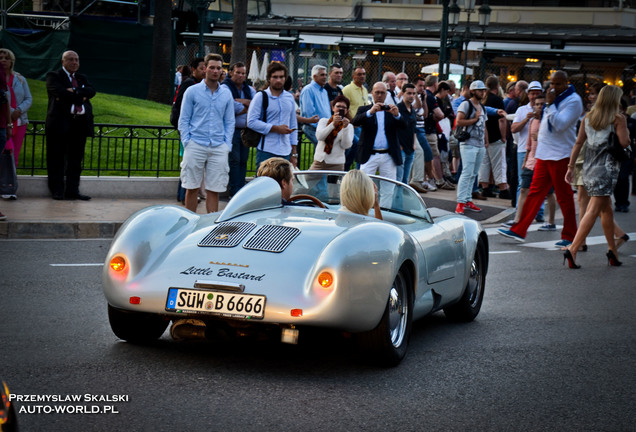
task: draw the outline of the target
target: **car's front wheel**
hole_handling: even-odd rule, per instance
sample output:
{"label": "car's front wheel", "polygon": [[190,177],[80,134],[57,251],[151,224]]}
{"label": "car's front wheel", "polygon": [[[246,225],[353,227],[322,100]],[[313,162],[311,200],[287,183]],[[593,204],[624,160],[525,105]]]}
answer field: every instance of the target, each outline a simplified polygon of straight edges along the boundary
{"label": "car's front wheel", "polygon": [[443,309],[446,317],[454,321],[467,322],[473,321],[479,313],[482,304],[484,293],[486,273],[486,249],[481,240],[477,245],[474,257],[472,261],[467,283],[461,298],[458,302]]}
{"label": "car's front wheel", "polygon": [[156,315],[144,313],[124,311],[108,305],[108,313],[110,325],[112,330],[116,336],[129,342],[138,343],[146,343],[151,342],[162,336],[170,321]]}
{"label": "car's front wheel", "polygon": [[383,316],[378,326],[373,330],[359,334],[358,339],[362,347],[371,356],[370,360],[384,366],[397,366],[407,353],[412,323],[413,292],[407,274],[401,270],[397,275],[391,287]]}

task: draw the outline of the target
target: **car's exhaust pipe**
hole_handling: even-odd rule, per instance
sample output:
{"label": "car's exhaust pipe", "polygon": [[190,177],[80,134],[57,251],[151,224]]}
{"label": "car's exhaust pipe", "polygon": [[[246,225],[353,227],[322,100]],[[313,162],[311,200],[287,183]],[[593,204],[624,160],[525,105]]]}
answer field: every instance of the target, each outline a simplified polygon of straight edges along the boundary
{"label": "car's exhaust pipe", "polygon": [[206,339],[206,325],[204,321],[195,319],[181,319],[174,321],[170,329],[171,338],[178,341],[191,340],[199,340]]}

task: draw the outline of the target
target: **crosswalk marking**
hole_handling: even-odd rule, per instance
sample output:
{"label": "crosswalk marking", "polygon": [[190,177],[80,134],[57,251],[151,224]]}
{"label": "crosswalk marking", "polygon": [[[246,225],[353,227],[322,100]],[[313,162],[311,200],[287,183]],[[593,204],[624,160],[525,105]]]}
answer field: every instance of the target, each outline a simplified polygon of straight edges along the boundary
{"label": "crosswalk marking", "polygon": [[[555,243],[559,241],[559,237],[551,240],[538,242],[531,242],[519,243],[513,240],[501,238],[510,243],[520,246],[540,249],[560,251],[560,247],[555,246]],[[585,239],[588,246],[592,246],[606,244],[606,240],[604,234],[599,236],[589,236]],[[490,228],[486,230],[488,235],[497,235],[497,230],[500,228]],[[636,233],[627,233],[632,239],[636,237]],[[558,231],[560,231],[560,227],[558,227]],[[534,229],[534,226],[530,227]],[[531,231],[537,231],[535,229]]]}

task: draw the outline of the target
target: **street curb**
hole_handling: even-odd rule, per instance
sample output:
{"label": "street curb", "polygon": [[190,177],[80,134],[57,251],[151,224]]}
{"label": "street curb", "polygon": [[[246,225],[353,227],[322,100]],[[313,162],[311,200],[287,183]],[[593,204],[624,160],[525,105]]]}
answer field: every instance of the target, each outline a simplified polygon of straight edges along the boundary
{"label": "street curb", "polygon": [[5,239],[82,239],[113,238],[123,223],[124,222],[56,222],[26,221],[10,222],[0,224],[0,238]]}

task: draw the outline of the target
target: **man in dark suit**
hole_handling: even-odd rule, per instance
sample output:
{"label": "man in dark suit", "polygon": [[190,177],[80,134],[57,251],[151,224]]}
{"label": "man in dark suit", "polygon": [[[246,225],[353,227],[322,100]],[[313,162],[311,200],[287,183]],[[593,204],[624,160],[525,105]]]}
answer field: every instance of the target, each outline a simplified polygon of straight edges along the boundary
{"label": "man in dark suit", "polygon": [[73,51],[65,51],[62,57],[62,68],[56,71],[49,72],[46,77],[46,85],[49,99],[46,121],[47,164],[48,174],[48,186],[54,200],[69,199],[90,200],[90,196],[80,194],[79,187],[81,168],[87,136],[94,136],[93,112],[90,99],[95,96],[95,89],[88,81],[85,75],[76,73],[79,68],[79,55]]}
{"label": "man in dark suit", "polygon": [[[373,104],[360,107],[352,122],[353,126],[361,126],[361,134],[358,147],[357,158],[361,170],[372,175],[378,172],[382,176],[395,180],[397,167],[402,164],[401,148],[399,143],[397,129],[406,127],[406,123],[400,114],[397,106],[392,104],[387,105],[383,104],[387,94],[387,86],[382,82],[377,82],[372,89]],[[384,183],[386,190],[380,190],[380,207],[391,208],[394,184]]]}

